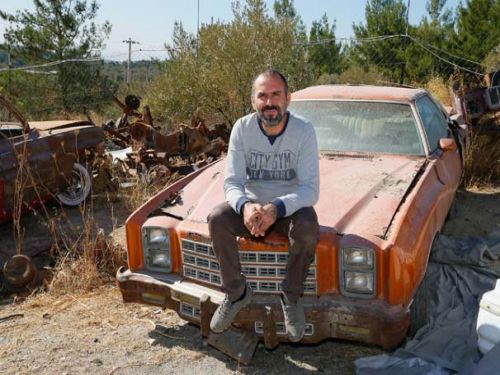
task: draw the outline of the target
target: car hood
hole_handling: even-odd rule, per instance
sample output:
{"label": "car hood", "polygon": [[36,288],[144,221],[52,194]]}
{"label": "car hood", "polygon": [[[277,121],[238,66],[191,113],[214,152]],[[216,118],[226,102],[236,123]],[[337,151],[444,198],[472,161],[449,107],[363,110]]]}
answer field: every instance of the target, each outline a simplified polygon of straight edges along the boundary
{"label": "car hood", "polygon": [[[320,157],[320,195],[319,200],[315,207],[319,219],[320,225],[334,228],[338,233],[351,233],[383,236],[412,182],[426,159],[422,157],[390,156],[385,155],[381,156],[332,155]],[[223,178],[224,162],[220,162],[207,169],[202,175],[185,188],[181,195],[181,204],[165,209],[169,213],[183,217],[189,216],[188,220],[200,223],[205,222],[208,215],[215,206],[224,200],[223,187]]]}
{"label": "car hood", "polygon": [[320,198],[315,207],[321,224],[335,228],[338,233],[359,233],[383,236],[390,224],[393,217],[410,187],[415,177],[425,161],[424,157],[413,157],[386,155],[381,156],[361,157],[342,155],[335,156],[324,156],[320,163]]}

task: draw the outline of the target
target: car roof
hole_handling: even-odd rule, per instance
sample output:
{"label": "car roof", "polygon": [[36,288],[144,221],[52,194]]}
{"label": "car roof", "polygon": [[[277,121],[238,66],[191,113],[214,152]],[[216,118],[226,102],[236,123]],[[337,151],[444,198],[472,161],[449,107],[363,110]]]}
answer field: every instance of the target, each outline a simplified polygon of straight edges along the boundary
{"label": "car roof", "polygon": [[319,86],[312,86],[296,92],[292,93],[292,100],[305,100],[318,99],[322,100],[329,99],[338,99],[345,100],[349,99],[360,100],[374,100],[406,102],[414,101],[420,95],[428,93],[423,89],[383,86],[359,85],[321,85]]}

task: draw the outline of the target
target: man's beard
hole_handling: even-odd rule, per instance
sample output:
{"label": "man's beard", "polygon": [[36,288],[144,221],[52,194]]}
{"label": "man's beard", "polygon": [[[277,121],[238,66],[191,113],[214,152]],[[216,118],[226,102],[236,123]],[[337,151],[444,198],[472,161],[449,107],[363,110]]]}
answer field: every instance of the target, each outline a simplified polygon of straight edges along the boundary
{"label": "man's beard", "polygon": [[[269,127],[274,127],[278,125],[279,125],[283,118],[283,114],[280,107],[276,106],[264,106],[261,111],[257,111],[258,115],[261,120],[263,124]],[[277,113],[275,117],[266,116],[265,113],[266,110],[276,110]]]}

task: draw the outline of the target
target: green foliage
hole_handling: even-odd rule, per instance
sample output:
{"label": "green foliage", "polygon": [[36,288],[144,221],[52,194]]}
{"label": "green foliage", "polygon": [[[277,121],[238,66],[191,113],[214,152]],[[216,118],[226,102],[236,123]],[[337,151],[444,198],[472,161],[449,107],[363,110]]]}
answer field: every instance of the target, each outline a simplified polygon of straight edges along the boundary
{"label": "green foliage", "polygon": [[[457,32],[454,44],[454,49],[456,53],[462,56],[466,56],[470,60],[481,62],[499,45],[500,37],[500,1],[496,0],[467,0],[465,4],[459,4],[457,11]],[[477,70],[477,66],[466,61],[462,62],[471,69]]]}
{"label": "green foliage", "polygon": [[342,47],[340,43],[336,43],[335,36],[335,20],[330,27],[326,12],[319,21],[314,21],[310,30],[309,39],[310,47],[309,45],[308,55],[309,61],[314,67],[316,75],[325,75],[339,74],[343,69],[344,65],[343,56],[341,52]]}
{"label": "green foliage", "polygon": [[180,22],[175,25],[173,43],[169,48],[170,54],[170,61],[162,77],[156,81],[146,98],[154,113],[159,113],[161,117],[172,122],[186,121],[198,107],[204,113],[217,114],[229,124],[233,124],[236,119],[251,111],[250,94],[252,81],[258,73],[269,67],[275,68],[281,71],[288,77],[291,90],[301,88],[311,83],[314,78],[306,60],[306,43],[299,43],[304,36],[299,19],[295,17],[291,2],[281,1],[276,17],[269,16],[263,0],[247,0],[243,6],[238,2],[233,3],[234,20],[230,23],[220,23],[204,25],[200,28],[198,39],[185,32]]}
{"label": "green foliage", "polygon": [[353,25],[354,34],[358,40],[352,55],[356,63],[363,66],[374,65],[383,72],[387,79],[395,82],[399,81],[401,67],[405,62],[404,56],[405,42],[406,38],[402,37],[395,37],[373,40],[373,37],[377,37],[391,35],[402,35],[406,33],[406,21],[407,7],[402,0],[368,0],[365,11],[366,24]]}
{"label": "green foliage", "polygon": [[[427,16],[424,16],[418,25],[410,28],[412,36],[429,48],[438,55],[446,59],[450,59],[450,56],[443,54],[443,51],[450,51],[452,41],[455,35],[454,25],[455,21],[453,13],[450,9],[444,8],[447,0],[429,0],[427,4]],[[452,68],[450,64],[436,57],[417,43],[412,41],[407,46],[405,53],[405,61],[406,59],[405,71],[408,82],[425,82],[436,76],[441,76],[446,78],[450,75]]]}
{"label": "green foliage", "polygon": [[23,57],[27,63],[38,63],[48,61],[90,57],[93,50],[98,50],[102,47],[104,39],[108,36],[111,30],[111,25],[107,21],[100,26],[93,22],[97,14],[99,6],[95,0],[90,1],[54,0],[33,0],[35,7],[33,13],[27,10],[19,11],[14,15],[3,14],[3,18],[9,21],[10,25],[7,29],[8,38],[13,47],[17,49],[17,55]]}
{"label": "green foliage", "polygon": [[379,85],[383,83],[384,77],[382,73],[378,70],[376,66],[367,66],[363,67],[359,65],[355,64],[351,64],[346,70],[342,72],[339,78],[339,83],[346,84],[366,84]]}
{"label": "green foliage", "polygon": [[[47,62],[75,59],[88,58],[102,47],[105,38],[110,34],[111,25],[107,22],[100,26],[93,21],[96,17],[99,6],[95,0],[90,1],[84,0],[75,1],[69,0],[33,0],[35,7],[34,11],[19,11],[14,15],[2,13],[1,17],[10,23],[6,33],[6,38],[15,57],[21,59],[27,64],[41,64]],[[95,68],[87,63],[74,62],[69,64],[59,64],[50,70],[37,75],[27,71],[28,76],[18,81],[20,91],[19,95],[25,95],[27,91],[33,93],[33,88],[40,87],[46,88],[45,82],[28,87],[23,87],[20,83],[42,80],[51,82],[53,86],[50,95],[45,91],[35,93],[34,97],[49,96],[52,101],[49,100],[45,107],[55,106],[67,112],[77,110],[81,112],[81,103],[87,103],[91,108],[99,104],[95,97],[96,91],[101,91],[96,83]]]}
{"label": "green foliage", "polygon": [[73,117],[76,113],[81,115],[85,109],[99,109],[110,100],[109,92],[105,86],[106,82],[95,78],[100,62],[75,62],[63,64],[60,68],[64,69],[65,76],[71,76],[71,88],[64,95],[60,88],[68,83],[61,84],[60,80],[62,76],[52,67],[48,69],[26,70],[0,71],[0,85],[3,89],[3,94],[7,95],[11,102],[27,117],[33,120],[46,120],[64,117]]}
{"label": "green foliage", "polygon": [[460,3],[455,12],[446,7],[446,0],[428,0],[426,5],[427,13],[417,25],[406,25],[406,2],[402,0],[368,0],[365,11],[366,23],[352,26],[358,42],[349,50],[352,61],[364,67],[376,67],[389,82],[400,82],[404,77],[404,82],[421,85],[438,76],[446,80],[451,76],[468,76],[467,70],[484,73],[484,68],[474,62],[483,62],[491,66],[492,52],[499,44],[500,36],[500,2],[496,0],[466,0],[465,4]]}
{"label": "green foliage", "polygon": [[168,62],[163,62],[156,59],[131,61],[130,67],[131,73],[131,79],[128,86],[126,82],[127,62],[105,61],[100,72],[101,76],[106,78],[108,86],[110,86],[111,91],[115,93],[118,97],[123,99],[128,94],[133,94],[142,97],[149,91],[151,86],[156,79],[163,73],[164,69]]}
{"label": "green foliage", "polygon": [[483,66],[485,67],[486,72],[493,72],[499,70],[500,70],[500,43],[499,43],[496,48],[491,51],[486,57],[483,62]]}

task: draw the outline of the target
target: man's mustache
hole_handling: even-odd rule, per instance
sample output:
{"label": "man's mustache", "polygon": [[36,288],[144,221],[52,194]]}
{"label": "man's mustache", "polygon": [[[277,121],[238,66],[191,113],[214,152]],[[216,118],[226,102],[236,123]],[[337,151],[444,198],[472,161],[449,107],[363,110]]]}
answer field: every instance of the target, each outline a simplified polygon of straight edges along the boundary
{"label": "man's mustache", "polygon": [[269,110],[275,110],[279,112],[280,111],[280,107],[276,106],[265,106],[261,109],[264,111]]}

